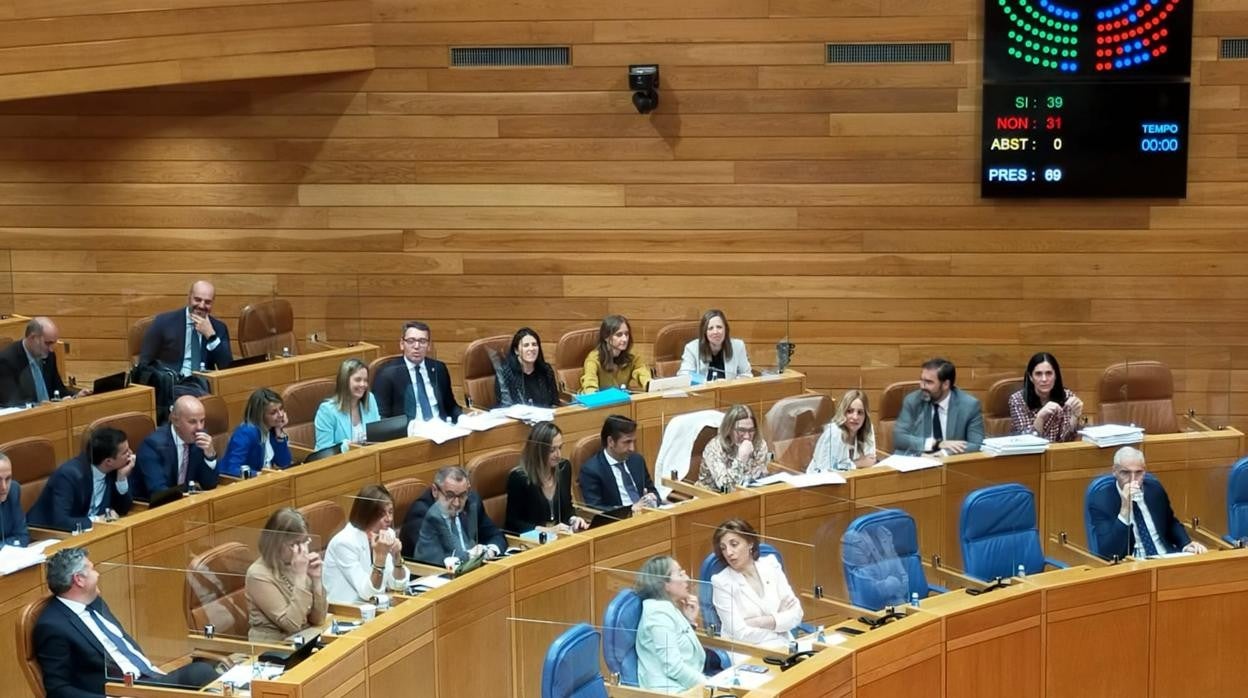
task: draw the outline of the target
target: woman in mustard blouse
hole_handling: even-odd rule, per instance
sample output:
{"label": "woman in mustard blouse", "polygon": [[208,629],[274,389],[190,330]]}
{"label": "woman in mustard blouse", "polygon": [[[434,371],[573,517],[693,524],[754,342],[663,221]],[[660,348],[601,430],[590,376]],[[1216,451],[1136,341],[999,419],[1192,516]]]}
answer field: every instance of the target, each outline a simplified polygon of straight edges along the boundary
{"label": "woman in mustard blouse", "polygon": [[609,315],[601,322],[598,346],[589,352],[584,361],[581,388],[581,393],[594,393],[602,387],[632,387],[645,391],[651,379],[650,368],[632,351],[633,343],[628,319],[620,315]]}

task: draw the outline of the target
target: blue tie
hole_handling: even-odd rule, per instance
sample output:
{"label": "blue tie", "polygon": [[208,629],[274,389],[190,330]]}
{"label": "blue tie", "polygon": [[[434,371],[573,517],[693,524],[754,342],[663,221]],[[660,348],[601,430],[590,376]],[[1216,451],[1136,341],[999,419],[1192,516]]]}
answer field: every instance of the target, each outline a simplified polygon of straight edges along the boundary
{"label": "blue tie", "polygon": [[145,676],[156,676],[160,674],[150,662],[141,654],[136,654],[131,650],[129,645],[124,638],[111,631],[109,624],[104,621],[103,614],[93,607],[89,607],[97,626],[101,631],[116,647],[121,654]]}
{"label": "blue tie", "polygon": [[415,382],[414,387],[420,412],[420,419],[427,421],[433,418],[432,409],[425,391],[424,380],[421,374],[421,369],[422,364],[416,367],[414,378]]}
{"label": "blue tie", "polygon": [[630,504],[639,501],[641,497],[631,475],[628,471],[625,462],[620,462],[615,465],[620,469],[625,489],[631,500]]}
{"label": "blue tie", "polygon": [[1144,515],[1143,511],[1137,502],[1132,501],[1132,505],[1135,523],[1137,528],[1139,540],[1144,550],[1146,557],[1154,557],[1158,555],[1158,551],[1152,537],[1149,533],[1144,519]]}
{"label": "blue tie", "polygon": [[201,363],[203,363],[202,351],[203,349],[202,336],[194,330],[193,323],[187,330],[191,335],[191,372],[199,370]]}
{"label": "blue tie", "polygon": [[40,403],[48,401],[49,397],[45,380],[43,375],[42,368],[38,360],[32,360],[30,364],[33,375],[33,379],[36,395],[36,401]]}

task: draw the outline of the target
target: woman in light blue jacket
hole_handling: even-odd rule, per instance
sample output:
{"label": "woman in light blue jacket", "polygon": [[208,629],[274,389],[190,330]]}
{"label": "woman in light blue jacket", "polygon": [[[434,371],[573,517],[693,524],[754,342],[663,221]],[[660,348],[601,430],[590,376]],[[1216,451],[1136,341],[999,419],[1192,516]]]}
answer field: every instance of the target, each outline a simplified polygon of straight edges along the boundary
{"label": "woman in light blue jacket", "polygon": [[316,440],[315,451],[346,442],[361,443],[365,441],[366,425],[380,420],[376,401],[369,391],[369,373],[367,365],[357,358],[349,358],[342,362],[337,375],[335,393],[318,407],[314,420]]}
{"label": "woman in light blue jacket", "polygon": [[681,693],[704,683],[703,670],[706,664],[706,654],[696,634],[694,626],[698,612],[698,597],[689,590],[690,579],[676,560],[668,556],[657,556],[647,560],[637,575],[636,592],[642,600],[642,609],[636,637],[636,649],[638,656],[638,676],[640,688],[667,693]]}

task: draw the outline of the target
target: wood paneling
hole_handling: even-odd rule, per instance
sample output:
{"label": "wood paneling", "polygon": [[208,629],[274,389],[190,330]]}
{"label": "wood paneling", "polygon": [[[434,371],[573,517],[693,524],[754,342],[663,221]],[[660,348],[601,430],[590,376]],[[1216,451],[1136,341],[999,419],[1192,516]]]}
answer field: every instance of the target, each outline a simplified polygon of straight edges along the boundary
{"label": "wood paneling", "polygon": [[[85,380],[123,366],[125,330],[136,318],[176,306],[192,278],[207,274],[218,284],[218,314],[233,324],[242,305],[277,294],[294,302],[298,331],[390,348],[403,319],[429,319],[454,377],[466,343],[527,324],[541,331],[549,356],[560,332],[590,324],[609,311],[629,315],[643,356],[661,325],[724,307],[758,367],[774,362],[773,343],[786,336],[799,345],[795,360],[813,388],[834,393],[863,385],[874,400],[890,381],[913,379],[918,362],[940,352],[959,363],[959,383],[976,392],[1019,371],[1034,350],[1053,351],[1092,415],[1100,370],[1121,360],[1161,359],[1175,369],[1177,409],[1195,408],[1215,421],[1248,428],[1248,285],[1243,283],[1248,68],[1216,57],[1216,40],[1248,24],[1248,0],[1221,0],[1197,6],[1189,196],[1186,200],[1014,202],[978,199],[979,6],[968,0],[769,0],[618,3],[528,0],[504,3],[384,0],[22,0],[0,4],[0,89],[0,312],[53,315],[71,344],[70,372]],[[954,61],[935,65],[823,65],[824,42],[953,41]],[[449,69],[451,46],[569,44],[571,67]],[[631,106],[625,66],[646,61],[662,65],[661,107],[641,116]]]}
{"label": "wood paneling", "polygon": [[369,69],[375,65],[369,3],[365,0],[336,0],[317,2],[295,0],[207,0],[156,2],[113,0],[105,3],[65,0],[58,2],[22,2],[14,4],[11,12],[0,14],[0,86],[7,99],[203,81]]}

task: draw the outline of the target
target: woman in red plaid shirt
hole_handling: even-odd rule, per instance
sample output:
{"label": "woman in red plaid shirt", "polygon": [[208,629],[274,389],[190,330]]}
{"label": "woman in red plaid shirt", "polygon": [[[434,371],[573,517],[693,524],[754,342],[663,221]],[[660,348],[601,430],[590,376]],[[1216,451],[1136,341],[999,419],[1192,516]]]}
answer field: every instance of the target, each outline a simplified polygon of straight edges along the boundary
{"label": "woman in red plaid shirt", "polygon": [[1023,388],[1009,398],[1012,434],[1035,434],[1053,442],[1071,441],[1076,438],[1083,407],[1082,401],[1071,391],[1064,387],[1059,363],[1050,353],[1040,352],[1032,356],[1028,363],[1024,378]]}

